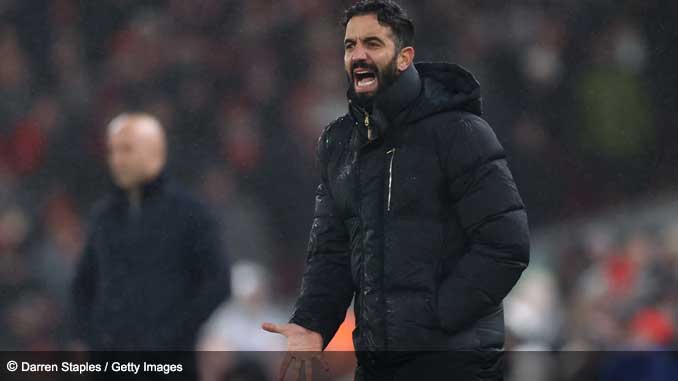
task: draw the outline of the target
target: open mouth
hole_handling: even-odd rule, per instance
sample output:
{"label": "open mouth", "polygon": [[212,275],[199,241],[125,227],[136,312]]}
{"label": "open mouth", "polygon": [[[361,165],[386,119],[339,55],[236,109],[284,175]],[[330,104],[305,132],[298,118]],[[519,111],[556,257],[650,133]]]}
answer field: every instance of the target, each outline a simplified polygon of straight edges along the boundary
{"label": "open mouth", "polygon": [[374,70],[362,68],[354,70],[354,80],[356,91],[371,91],[376,86],[377,82],[377,78],[376,73]]}

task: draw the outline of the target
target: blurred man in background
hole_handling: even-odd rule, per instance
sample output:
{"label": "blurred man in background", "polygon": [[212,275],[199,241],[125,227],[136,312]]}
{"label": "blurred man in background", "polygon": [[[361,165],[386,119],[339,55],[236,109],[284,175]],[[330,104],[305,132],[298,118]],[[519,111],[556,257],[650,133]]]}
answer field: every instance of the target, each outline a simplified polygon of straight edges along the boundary
{"label": "blurred man in background", "polygon": [[[505,159],[505,154],[491,127],[481,117],[480,85],[469,72],[453,64],[414,64],[414,25],[398,4],[385,0],[356,2],[345,14],[344,63],[349,82],[349,112],[325,128],[317,145],[322,179],[316,193],[315,217],[311,229],[307,266],[296,307],[289,324],[264,324],[264,329],[286,336],[289,351],[322,351],[335,334],[354,295],[356,319],[354,339],[358,359],[357,380],[501,380],[504,342],[503,300],[528,264],[529,242],[526,212]],[[295,353],[284,363],[284,367],[300,355]]]}
{"label": "blurred man in background", "polygon": [[85,247],[72,288],[77,322],[77,331],[87,348],[96,350],[193,350],[200,327],[219,303],[229,296],[229,271],[218,232],[217,224],[205,207],[186,193],[169,184],[164,171],[167,151],[165,133],[157,119],[147,114],[132,113],[119,115],[109,123],[107,137],[109,165],[115,187],[111,195],[98,204],[94,210]]}

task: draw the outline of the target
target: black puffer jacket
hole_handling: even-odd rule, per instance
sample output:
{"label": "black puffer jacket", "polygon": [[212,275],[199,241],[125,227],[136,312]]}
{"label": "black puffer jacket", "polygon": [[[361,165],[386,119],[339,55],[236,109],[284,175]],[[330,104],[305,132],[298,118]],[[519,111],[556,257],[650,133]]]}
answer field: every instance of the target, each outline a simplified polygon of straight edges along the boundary
{"label": "black puffer jacket", "polygon": [[[356,326],[354,342],[357,351],[444,350],[468,348],[501,348],[504,342],[503,299],[518,280],[529,261],[529,232],[524,206],[506,162],[503,149],[490,126],[482,119],[479,85],[472,75],[456,64],[417,64],[404,72],[393,85],[376,99],[370,113],[352,103],[350,112],[327,127],[320,138],[318,151],[322,177],[316,196],[315,216],[310,234],[309,253],[301,291],[291,322],[320,333],[327,344],[344,318],[347,307],[355,295]],[[368,127],[377,139],[367,140]]]}

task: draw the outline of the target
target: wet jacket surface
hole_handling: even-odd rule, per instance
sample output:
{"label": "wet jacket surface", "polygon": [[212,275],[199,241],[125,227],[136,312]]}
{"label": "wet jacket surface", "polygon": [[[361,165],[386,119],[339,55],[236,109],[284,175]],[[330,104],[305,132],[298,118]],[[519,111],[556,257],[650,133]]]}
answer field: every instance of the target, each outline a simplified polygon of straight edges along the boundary
{"label": "wet jacket surface", "polygon": [[[319,140],[318,151],[321,179],[317,191],[306,266],[300,294],[291,321],[321,334],[326,346],[340,325],[353,298],[356,316],[354,343],[357,351],[403,351],[473,349],[500,349],[504,344],[504,328],[502,301],[517,281],[529,262],[529,236],[526,212],[508,166],[504,151],[490,126],[482,119],[479,85],[472,75],[456,64],[428,64],[411,65],[390,87],[377,97],[369,111],[349,100],[349,112],[325,128]],[[377,139],[368,140],[368,128],[373,136]]]}

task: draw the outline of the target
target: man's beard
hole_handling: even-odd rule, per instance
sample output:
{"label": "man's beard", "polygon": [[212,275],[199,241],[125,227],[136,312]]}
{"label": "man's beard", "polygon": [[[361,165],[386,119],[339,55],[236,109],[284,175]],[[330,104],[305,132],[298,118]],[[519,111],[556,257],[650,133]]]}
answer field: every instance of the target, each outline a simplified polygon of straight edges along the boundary
{"label": "man's beard", "polygon": [[[370,65],[362,61],[357,62],[351,66],[351,74],[347,74],[347,78],[349,83],[349,98],[364,107],[371,107],[372,103],[377,96],[382,93],[392,85],[398,77],[397,64],[397,55],[382,69],[381,69],[375,65]],[[371,94],[365,93],[357,93],[355,90],[354,70],[360,67],[369,68],[375,72],[378,80],[378,88],[376,92]]]}

